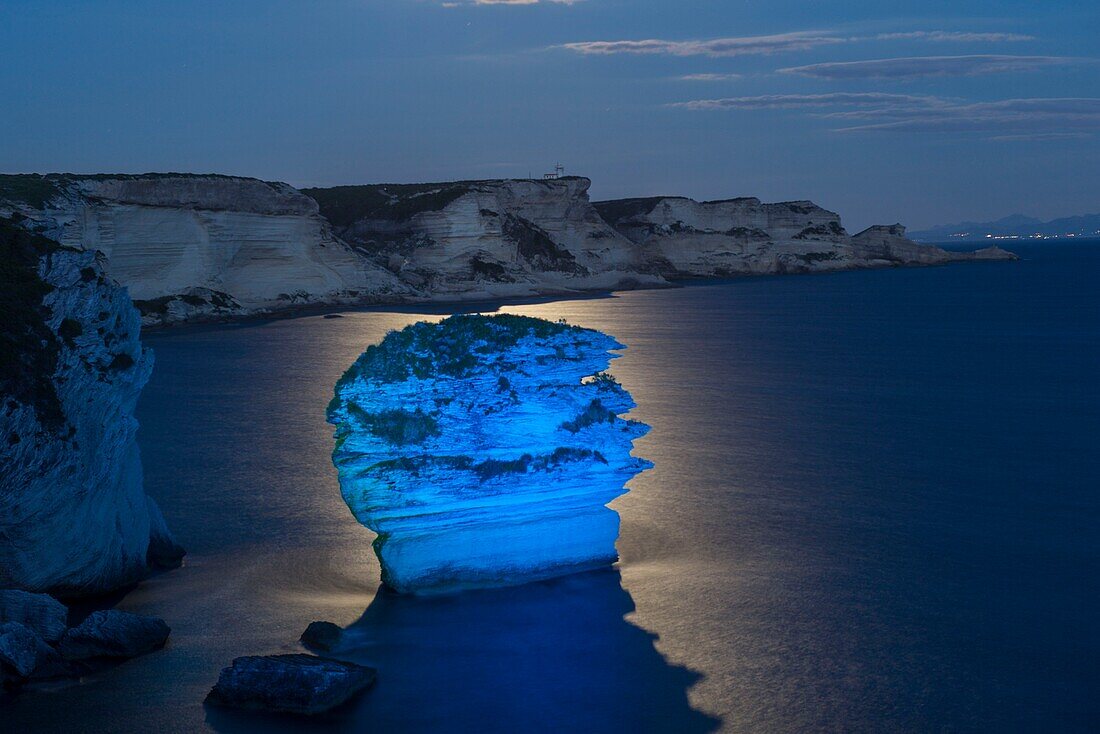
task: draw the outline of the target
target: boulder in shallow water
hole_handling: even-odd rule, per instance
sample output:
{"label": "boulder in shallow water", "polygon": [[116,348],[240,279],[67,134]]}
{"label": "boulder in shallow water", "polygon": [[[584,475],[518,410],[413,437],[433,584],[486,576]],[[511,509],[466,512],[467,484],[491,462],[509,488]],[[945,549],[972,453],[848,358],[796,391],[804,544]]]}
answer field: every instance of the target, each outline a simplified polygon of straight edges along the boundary
{"label": "boulder in shallow water", "polygon": [[68,610],[63,604],[47,594],[33,593],[12,589],[0,590],[0,624],[16,622],[26,626],[45,641],[51,643],[58,642],[67,627]]}
{"label": "boulder in shallow water", "polygon": [[59,644],[61,655],[68,660],[79,660],[102,657],[129,658],[144,654],[163,647],[170,633],[170,628],[163,620],[112,609],[93,612],[79,625],[66,631]]}
{"label": "boulder in shallow water", "polygon": [[339,626],[327,621],[315,621],[310,623],[300,638],[300,642],[308,648],[325,652],[331,651],[339,644],[343,631]]}
{"label": "boulder in shallow water", "polygon": [[326,659],[304,654],[283,654],[268,656],[246,656],[235,659],[230,667],[223,669],[215,686],[207,697],[207,702],[216,705],[247,709],[302,714],[319,714],[340,706],[373,684],[376,674],[374,669],[348,662]]}
{"label": "boulder in shallow water", "polygon": [[8,622],[0,625],[0,664],[5,668],[4,673],[9,674],[8,668],[21,678],[29,678],[37,668],[60,661],[59,654],[29,627],[17,622]]}

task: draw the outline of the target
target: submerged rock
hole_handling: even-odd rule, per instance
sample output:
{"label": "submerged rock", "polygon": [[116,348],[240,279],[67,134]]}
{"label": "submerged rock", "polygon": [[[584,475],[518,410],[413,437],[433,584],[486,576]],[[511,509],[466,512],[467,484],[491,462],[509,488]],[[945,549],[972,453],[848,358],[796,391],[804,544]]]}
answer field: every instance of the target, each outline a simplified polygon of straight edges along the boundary
{"label": "submerged rock", "polygon": [[207,702],[216,705],[240,708],[302,714],[316,714],[325,712],[342,705],[374,683],[376,674],[374,669],[348,662],[326,659],[304,654],[284,654],[268,656],[246,656],[235,659],[230,667],[223,669],[215,686],[207,697]]}
{"label": "submerged rock", "polygon": [[625,491],[623,484],[652,464],[630,455],[633,440],[649,430],[644,424],[619,417],[635,406],[629,394],[605,372],[621,343],[597,331],[527,317],[462,315],[437,323],[419,323],[392,334],[366,351],[339,381],[327,418],[337,426],[334,456],[344,498],[359,521],[379,534],[374,543],[386,585],[403,592],[436,592],[468,587],[506,585],[609,565],[617,559],[618,514],[605,505]]}
{"label": "submerged rock", "polygon": [[67,628],[68,611],[66,606],[47,594],[33,593],[11,589],[2,589],[0,593],[0,624],[14,622],[26,626],[47,642],[54,643],[58,641]]}
{"label": "submerged rock", "polygon": [[325,652],[330,651],[338,645],[344,631],[338,626],[328,621],[315,621],[310,623],[300,638],[300,642],[308,648]]}
{"label": "submerged rock", "polygon": [[79,660],[102,657],[129,658],[144,654],[163,647],[170,633],[170,628],[163,620],[112,609],[93,612],[79,625],[66,631],[59,644],[61,655],[68,660]]}

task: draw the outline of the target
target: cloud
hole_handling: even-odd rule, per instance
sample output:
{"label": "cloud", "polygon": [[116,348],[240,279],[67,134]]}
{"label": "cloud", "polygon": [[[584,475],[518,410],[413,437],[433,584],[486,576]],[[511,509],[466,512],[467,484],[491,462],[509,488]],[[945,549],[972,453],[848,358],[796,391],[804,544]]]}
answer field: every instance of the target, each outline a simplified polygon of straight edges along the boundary
{"label": "cloud", "polygon": [[668,106],[697,110],[732,109],[783,109],[837,107],[862,107],[867,106],[880,107],[889,106],[906,107],[945,104],[940,98],[920,95],[906,95],[883,93],[827,93],[825,94],[781,94],[697,100],[674,103]]}
{"label": "cloud", "polygon": [[1027,136],[1032,139],[1075,136],[1100,131],[1100,98],[1025,98],[963,104],[949,102],[905,109],[886,107],[881,109],[855,110],[831,113],[825,116],[835,120],[858,121],[862,123],[839,128],[839,132],[975,132],[996,133],[1000,139]]}
{"label": "cloud", "polygon": [[[656,39],[634,40],[603,40],[567,43],[557,47],[589,55],[633,54],[725,57],[747,55],[759,55],[812,49],[820,46],[876,40],[921,40],[937,42],[1000,42],[1034,40],[1032,36],[1010,33],[932,30],[886,33],[870,36],[845,37],[830,31],[803,31],[772,35],[731,37],[703,40],[670,40]],[[480,4],[530,4],[540,0],[474,0]],[[576,0],[553,0],[560,2],[571,2]]]}
{"label": "cloud", "polygon": [[920,31],[884,33],[873,36],[873,40],[924,40],[938,42],[1006,42],[1028,41],[1035,40],[1034,36],[1012,33],[943,31],[941,31]]}
{"label": "cloud", "polygon": [[668,106],[692,110],[736,110],[803,109],[812,115],[843,125],[833,130],[846,133],[984,133],[999,141],[1028,140],[1061,140],[1088,137],[1100,131],[1100,98],[1025,98],[980,102],[968,102],[935,96],[880,93],[855,93],[837,92],[821,94],[781,94],[696,100],[674,103]]}
{"label": "cloud", "polygon": [[1027,70],[1070,63],[1076,60],[1065,57],[994,55],[968,55],[964,56],[933,56],[881,59],[844,62],[829,62],[779,69],[780,73],[800,75],[828,79],[906,79],[941,76],[963,76]]}
{"label": "cloud", "polygon": [[1033,133],[1002,135],[992,136],[990,140],[1001,142],[1036,141],[1073,140],[1087,139],[1093,136],[1083,132],[1075,132],[1073,133]]}
{"label": "cloud", "polygon": [[444,7],[452,8],[470,5],[482,6],[487,5],[525,6],[546,3],[573,5],[582,0],[466,0],[465,2],[451,1],[447,1],[440,3]]}
{"label": "cloud", "polygon": [[731,37],[706,40],[673,41],[660,39],[574,42],[564,44],[558,47],[586,55],[606,55],[620,54],[725,57],[748,55],[762,55],[810,49],[829,44],[843,43],[844,39],[822,32],[808,31],[762,36]]}
{"label": "cloud", "polygon": [[732,80],[742,78],[742,75],[734,73],[699,73],[695,74],[690,74],[677,77],[680,81],[702,81],[706,82],[713,81],[721,81]]}

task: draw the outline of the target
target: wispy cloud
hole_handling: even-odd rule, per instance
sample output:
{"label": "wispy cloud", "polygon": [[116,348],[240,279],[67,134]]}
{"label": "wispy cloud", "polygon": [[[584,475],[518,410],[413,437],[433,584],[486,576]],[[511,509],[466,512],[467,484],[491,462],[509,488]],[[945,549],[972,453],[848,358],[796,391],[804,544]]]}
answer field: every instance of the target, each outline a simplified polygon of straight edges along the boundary
{"label": "wispy cloud", "polygon": [[1100,131],[1100,98],[1024,98],[965,104],[949,103],[906,109],[887,107],[876,110],[852,110],[827,114],[832,119],[862,123],[840,128],[839,132],[978,132],[997,133],[999,137],[1015,135],[1039,136],[1085,134]]}
{"label": "wispy cloud", "polygon": [[674,103],[669,106],[692,110],[737,110],[806,109],[811,115],[843,125],[835,131],[849,133],[933,133],[937,132],[984,133],[999,141],[1026,140],[1060,140],[1087,137],[1100,131],[1100,98],[1022,98],[973,103],[935,96],[880,93],[837,93],[820,94],[783,94],[696,100]]}
{"label": "wispy cloud", "polygon": [[990,138],[990,140],[1001,142],[1040,141],[1075,140],[1087,139],[1093,136],[1083,132],[1073,132],[1071,133],[1032,133],[1001,135],[997,135]]}
{"label": "wispy cloud", "polygon": [[933,30],[935,31],[918,31],[883,33],[870,37],[876,40],[922,40],[938,42],[1014,42],[1035,40],[1035,36],[1013,33],[979,32],[951,31]]}
{"label": "wispy cloud", "polygon": [[[589,55],[633,54],[722,57],[771,54],[805,50],[827,45],[883,40],[916,40],[938,42],[994,43],[1033,40],[1032,36],[1008,33],[930,30],[876,34],[869,36],[844,36],[832,31],[804,31],[770,35],[681,40],[650,39],[638,40],[602,40],[567,43],[557,47]],[[539,0],[477,0],[477,2],[527,4]]]}
{"label": "wispy cloud", "polygon": [[844,39],[822,32],[807,31],[763,36],[730,37],[705,40],[694,40],[676,41],[656,39],[607,41],[589,41],[562,44],[560,48],[588,55],[604,55],[621,54],[726,57],[749,55],[762,55],[810,49],[829,44],[843,43]]}
{"label": "wispy cloud", "polygon": [[697,110],[748,109],[780,109],[872,106],[876,107],[891,106],[900,107],[927,106],[946,103],[938,97],[920,95],[906,95],[883,93],[828,93],[824,94],[780,94],[696,100],[674,103],[668,106]]}
{"label": "wispy cloud", "polygon": [[725,81],[743,78],[741,74],[731,73],[697,73],[680,76],[676,78],[683,81],[698,81],[702,82]]}
{"label": "wispy cloud", "polygon": [[941,76],[966,76],[1027,70],[1071,63],[1077,60],[1065,57],[994,55],[968,55],[964,56],[932,56],[878,59],[858,61],[820,63],[780,69],[778,72],[827,79],[906,79]]}
{"label": "wispy cloud", "polygon": [[521,6],[552,3],[556,4],[573,5],[583,0],[466,0],[462,1],[458,0],[450,0],[441,3],[442,6],[451,8],[474,5],[479,6],[496,5],[517,6]]}

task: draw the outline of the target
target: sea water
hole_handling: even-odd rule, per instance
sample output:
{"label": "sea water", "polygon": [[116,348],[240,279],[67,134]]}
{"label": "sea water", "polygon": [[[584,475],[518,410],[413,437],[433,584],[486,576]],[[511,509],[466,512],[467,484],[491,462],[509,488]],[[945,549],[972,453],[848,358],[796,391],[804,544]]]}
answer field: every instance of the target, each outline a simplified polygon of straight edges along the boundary
{"label": "sea water", "polygon": [[[152,578],[120,601],[121,608],[164,617],[174,630],[167,648],[72,685],[5,698],[0,712],[11,731],[121,732],[416,731],[1083,731],[1100,727],[1100,387],[1100,242],[1014,244],[1021,262],[749,279],[499,309],[599,328],[629,346],[612,371],[638,401],[633,416],[653,426],[635,451],[656,463],[612,506],[623,518],[617,568],[519,587],[430,599],[405,598],[380,589],[370,532],[356,523],[339,496],[324,411],[337,378],[365,348],[396,327],[446,314],[382,309],[219,327],[186,328],[148,336],[157,367],[138,408],[147,485],[188,554],[184,568]],[[354,704],[319,723],[207,709],[201,701],[222,668],[238,655],[298,651],[298,635],[316,618],[347,626],[352,659],[379,668],[378,685]]]}

